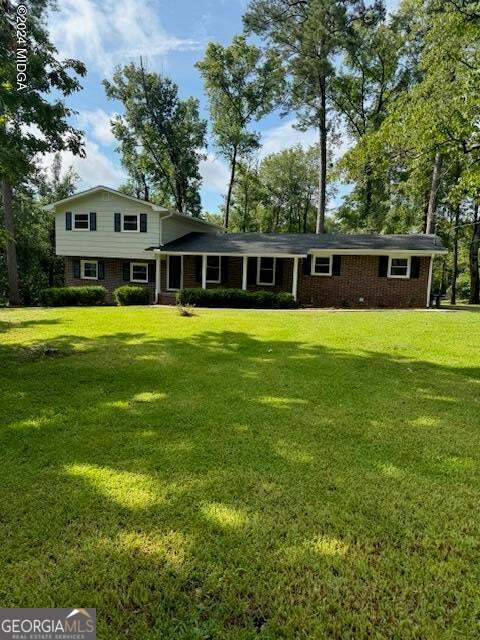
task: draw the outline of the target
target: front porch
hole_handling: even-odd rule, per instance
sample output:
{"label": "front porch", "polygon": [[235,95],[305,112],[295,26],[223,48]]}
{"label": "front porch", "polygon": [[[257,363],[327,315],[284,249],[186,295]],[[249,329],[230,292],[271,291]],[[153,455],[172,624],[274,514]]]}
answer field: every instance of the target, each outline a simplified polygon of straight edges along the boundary
{"label": "front porch", "polygon": [[297,298],[299,263],[299,256],[271,255],[254,256],[250,255],[225,255],[204,253],[200,254],[190,254],[166,253],[159,251],[156,254],[156,268],[155,301],[161,304],[173,304],[177,290],[188,288],[235,288],[251,291],[265,290],[275,292],[290,292],[296,301]]}

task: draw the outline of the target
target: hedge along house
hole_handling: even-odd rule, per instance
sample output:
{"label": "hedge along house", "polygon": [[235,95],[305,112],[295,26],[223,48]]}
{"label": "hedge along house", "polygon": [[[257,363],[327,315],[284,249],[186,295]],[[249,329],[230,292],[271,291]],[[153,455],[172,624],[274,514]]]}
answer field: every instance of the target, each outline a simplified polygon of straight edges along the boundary
{"label": "hedge along house", "polygon": [[334,307],[424,307],[429,305],[434,257],[446,252],[436,236],[420,234],[402,235],[373,235],[224,233],[214,225],[120,193],[106,187],[99,186],[48,206],[55,213],[56,253],[65,257],[65,282],[70,285],[101,284],[107,288],[107,298],[111,303],[113,289],[127,282],[150,287],[154,302],[172,303],[177,291],[183,288],[219,287],[290,292],[300,305]]}

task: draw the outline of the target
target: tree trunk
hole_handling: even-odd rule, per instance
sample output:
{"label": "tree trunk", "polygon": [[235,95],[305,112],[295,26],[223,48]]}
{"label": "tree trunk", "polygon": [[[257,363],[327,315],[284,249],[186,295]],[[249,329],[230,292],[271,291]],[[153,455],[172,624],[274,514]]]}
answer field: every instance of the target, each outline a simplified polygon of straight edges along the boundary
{"label": "tree trunk", "polygon": [[238,147],[234,146],[233,151],[231,163],[231,172],[229,185],[226,202],[225,214],[225,218],[224,223],[225,229],[228,229],[229,221],[229,213],[231,201],[231,197],[234,183],[236,166],[237,148]]}
{"label": "tree trunk", "polygon": [[145,174],[142,174],[142,180],[144,196],[144,200],[148,202],[149,200],[149,189],[145,176]]}
{"label": "tree trunk", "polygon": [[244,195],[244,209],[243,214],[242,231],[246,233],[247,227],[247,217],[248,215],[250,202],[249,201],[249,196],[248,181],[246,184]]}
{"label": "tree trunk", "polygon": [[475,203],[474,212],[473,230],[469,253],[470,281],[470,295],[469,300],[470,304],[480,304],[480,284],[479,261],[480,237],[480,220],[478,216],[479,209],[479,205]]}
{"label": "tree trunk", "polygon": [[21,299],[19,289],[19,283],[17,261],[15,238],[15,229],[13,211],[13,200],[12,187],[8,180],[4,178],[2,181],[2,188],[4,215],[4,224],[8,235],[6,251],[7,257],[8,281],[9,289],[8,298],[10,306],[17,306],[21,305]]}
{"label": "tree trunk", "polygon": [[55,260],[56,256],[55,249],[55,223],[54,218],[50,222],[49,239],[50,247],[49,254],[50,254],[49,258],[48,273],[49,287],[55,286]]}
{"label": "tree trunk", "polygon": [[327,168],[327,137],[326,114],[326,83],[325,78],[322,78],[320,84],[321,102],[319,116],[319,158],[318,195],[316,230],[317,235],[325,233],[326,190]]}
{"label": "tree trunk", "polygon": [[432,234],[435,230],[435,220],[437,204],[437,194],[439,186],[442,163],[442,158],[441,154],[437,152],[435,156],[429,200],[427,211],[425,230],[425,234]]}
{"label": "tree trunk", "polygon": [[460,207],[461,206],[457,205],[455,211],[455,217],[454,222],[455,226],[454,231],[453,258],[453,269],[452,274],[451,293],[450,304],[455,305],[456,303],[456,286],[458,274],[458,247],[459,225]]}
{"label": "tree trunk", "polygon": [[429,203],[430,191],[426,191],[424,194],[423,218],[422,233],[425,234],[427,233],[426,228],[427,230],[427,225],[428,211]]}
{"label": "tree trunk", "polygon": [[444,256],[442,262],[441,286],[441,295],[445,295],[446,292],[448,287],[447,276],[447,256]]}

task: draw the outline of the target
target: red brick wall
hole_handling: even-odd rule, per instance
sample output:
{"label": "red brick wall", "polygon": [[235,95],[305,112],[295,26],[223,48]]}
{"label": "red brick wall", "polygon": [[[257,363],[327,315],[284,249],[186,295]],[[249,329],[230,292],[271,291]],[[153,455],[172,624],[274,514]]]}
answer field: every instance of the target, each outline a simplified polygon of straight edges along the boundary
{"label": "red brick wall", "polygon": [[[378,256],[342,256],[340,276],[321,276],[303,275],[302,260],[299,260],[299,267],[297,297],[301,306],[311,305],[321,307],[355,307],[359,308],[386,307],[396,308],[409,307],[425,307],[426,301],[430,257],[420,258],[420,274],[418,279],[394,279],[378,276]],[[123,264],[125,259],[102,259],[105,264],[105,280],[99,281],[77,279],[73,278],[73,261],[83,258],[65,257],[65,284],[75,286],[98,284],[107,288],[107,303],[113,303],[113,290],[119,286],[126,284],[123,280]],[[228,280],[220,285],[210,284],[206,286],[215,288],[216,286],[242,288],[242,279],[243,261],[241,257],[228,257]],[[285,258],[283,262],[283,272],[282,283],[271,287],[266,286],[248,285],[248,290],[267,290],[292,292],[293,260]],[[201,283],[196,280],[196,256],[186,255],[183,260],[183,284],[185,288],[200,287]],[[161,260],[161,291],[166,292],[166,260]],[[154,299],[155,284],[149,282],[148,286]]]}
{"label": "red brick wall", "polygon": [[[123,280],[123,263],[130,262],[126,259],[114,258],[91,258],[93,260],[102,260],[105,265],[105,280],[85,280],[74,277],[74,260],[88,259],[90,258],[77,257],[65,257],[65,285],[70,286],[89,286],[96,285],[103,286],[107,289],[106,301],[110,304],[114,304],[113,293],[114,289],[128,283]],[[153,303],[155,290],[155,283],[149,283],[141,286],[147,286],[151,292],[151,300]],[[131,260],[134,262],[139,262],[152,263],[152,260]]]}
{"label": "red brick wall", "polygon": [[[420,258],[420,274],[418,279],[395,279],[378,276],[379,256],[346,256],[341,256],[341,270],[339,276],[318,276],[304,275],[302,260],[299,260],[299,268],[297,297],[300,305],[310,305],[322,307],[356,307],[360,308],[385,307],[425,307],[426,301],[430,257]],[[293,259],[287,258],[283,259],[283,276],[281,286],[276,282],[275,287],[248,285],[248,290],[267,290],[292,292]],[[241,288],[243,263],[242,257],[229,257],[228,276],[228,283],[222,283],[222,286]],[[196,280],[196,267],[195,256],[184,256],[184,287],[198,287],[202,284]],[[208,288],[221,285],[209,284]]]}
{"label": "red brick wall", "polygon": [[[343,255],[341,259],[341,270],[339,276],[315,276],[303,274],[302,260],[299,264],[298,299],[299,304],[326,307],[390,307],[394,308],[411,307],[425,307],[428,283],[429,257],[420,257],[420,273],[418,279],[395,279],[378,276],[379,256],[354,256]],[[360,302],[359,298],[363,298],[364,302]]]}
{"label": "red brick wall", "polygon": [[[232,256],[228,258],[228,280],[224,281],[224,271],[222,271],[222,281],[220,285],[207,283],[207,288],[223,287],[228,288],[242,288],[243,266],[243,257]],[[291,292],[292,288],[293,266],[293,259],[281,259],[283,263],[282,276],[282,280],[280,284],[276,279],[275,286],[248,284],[248,291],[265,290],[277,292],[286,291]],[[190,255],[185,255],[183,265],[183,286],[186,288],[195,288],[201,286],[201,282],[196,279],[196,256]],[[223,268],[224,262],[221,263]]]}

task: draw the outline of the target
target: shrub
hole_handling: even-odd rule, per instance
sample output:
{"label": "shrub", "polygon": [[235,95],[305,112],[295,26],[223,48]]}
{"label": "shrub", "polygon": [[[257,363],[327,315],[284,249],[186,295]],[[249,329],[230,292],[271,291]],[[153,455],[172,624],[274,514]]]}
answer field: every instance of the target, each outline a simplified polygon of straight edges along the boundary
{"label": "shrub", "polygon": [[251,292],[240,289],[208,289],[195,288],[191,289],[184,289],[177,293],[177,304],[204,307],[256,308],[294,308],[296,305],[292,295],[287,293],[276,293],[268,291],[259,291]]}
{"label": "shrub", "polygon": [[179,315],[183,317],[192,317],[194,314],[194,307],[189,305],[185,305],[179,304],[177,303],[176,305]]}
{"label": "shrub", "polygon": [[461,299],[468,299],[470,295],[470,276],[468,272],[463,272],[458,276],[456,289],[457,293],[457,297]]}
{"label": "shrub", "polygon": [[150,300],[150,291],[148,287],[129,285],[123,285],[114,290],[114,298],[117,304],[121,306],[130,305],[136,305],[149,304]]}
{"label": "shrub", "polygon": [[85,286],[75,287],[71,287],[56,287],[43,289],[40,293],[40,304],[44,306],[72,306],[83,305],[87,306],[105,304],[106,289],[101,286]]}

